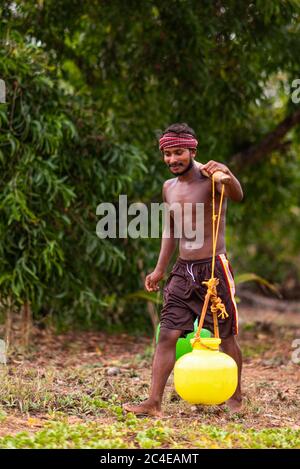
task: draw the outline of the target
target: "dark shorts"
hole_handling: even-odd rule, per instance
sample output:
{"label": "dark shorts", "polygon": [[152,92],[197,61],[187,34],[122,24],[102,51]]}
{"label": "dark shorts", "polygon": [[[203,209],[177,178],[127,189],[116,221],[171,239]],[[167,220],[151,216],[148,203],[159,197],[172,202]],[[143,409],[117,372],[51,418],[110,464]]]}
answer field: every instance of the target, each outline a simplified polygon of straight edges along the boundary
{"label": "dark shorts", "polygon": [[[196,317],[200,317],[207,289],[201,282],[209,279],[211,275],[212,258],[188,261],[178,258],[173,268],[164,288],[164,301],[160,319],[160,327],[164,328],[182,330],[181,337],[185,337],[190,332],[194,331],[194,322]],[[230,264],[225,254],[216,256],[215,269],[215,277],[219,279],[219,283],[217,287],[217,292],[223,303],[229,316],[224,319],[218,317],[219,333],[221,338],[226,338],[232,335],[238,335],[238,312],[235,300],[235,289],[233,272]],[[205,318],[203,327],[214,333],[212,313],[210,311],[210,303]]]}

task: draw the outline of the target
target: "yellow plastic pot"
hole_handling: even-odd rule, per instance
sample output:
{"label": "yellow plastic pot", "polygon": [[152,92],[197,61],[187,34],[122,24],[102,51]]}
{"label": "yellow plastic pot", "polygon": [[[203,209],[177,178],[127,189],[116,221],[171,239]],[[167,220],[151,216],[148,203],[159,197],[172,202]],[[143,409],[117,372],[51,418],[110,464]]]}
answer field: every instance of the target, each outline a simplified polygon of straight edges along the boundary
{"label": "yellow plastic pot", "polygon": [[192,338],[193,351],[182,356],[176,363],[174,369],[174,383],[176,391],[182,399],[192,404],[215,405],[223,403],[233,395],[236,389],[238,381],[238,372],[236,362],[228,355],[219,351],[219,346],[222,340],[215,338],[203,338],[200,342],[196,342]]}

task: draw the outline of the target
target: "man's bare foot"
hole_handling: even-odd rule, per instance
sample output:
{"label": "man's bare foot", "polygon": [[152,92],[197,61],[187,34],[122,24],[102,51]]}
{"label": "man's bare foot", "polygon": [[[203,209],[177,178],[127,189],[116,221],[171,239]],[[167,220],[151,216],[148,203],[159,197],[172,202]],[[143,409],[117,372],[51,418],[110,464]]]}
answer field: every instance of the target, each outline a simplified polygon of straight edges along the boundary
{"label": "man's bare foot", "polygon": [[230,412],[233,413],[237,413],[241,411],[243,407],[243,405],[242,398],[237,398],[231,397],[230,399],[226,401],[227,407],[228,407]]}
{"label": "man's bare foot", "polygon": [[123,409],[128,412],[131,412],[137,415],[152,416],[159,417],[163,417],[163,415],[160,409],[156,406],[151,403],[147,400],[141,403],[142,404],[135,405],[128,403],[127,403],[123,405]]}

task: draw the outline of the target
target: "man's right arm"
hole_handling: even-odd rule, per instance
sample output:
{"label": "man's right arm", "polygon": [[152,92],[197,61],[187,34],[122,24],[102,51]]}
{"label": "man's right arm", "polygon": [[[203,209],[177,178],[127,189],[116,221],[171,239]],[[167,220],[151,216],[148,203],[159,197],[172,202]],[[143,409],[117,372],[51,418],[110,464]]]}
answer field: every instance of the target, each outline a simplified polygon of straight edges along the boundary
{"label": "man's right arm", "polygon": [[[154,271],[146,277],[145,282],[145,287],[147,291],[158,291],[159,287],[158,282],[163,279],[165,273],[172,256],[177,246],[177,240],[174,236],[174,221],[172,216],[170,216],[170,226],[165,228],[162,236],[161,247],[159,257]],[[163,188],[163,199],[166,203],[166,196],[165,192],[169,181],[165,181]]]}

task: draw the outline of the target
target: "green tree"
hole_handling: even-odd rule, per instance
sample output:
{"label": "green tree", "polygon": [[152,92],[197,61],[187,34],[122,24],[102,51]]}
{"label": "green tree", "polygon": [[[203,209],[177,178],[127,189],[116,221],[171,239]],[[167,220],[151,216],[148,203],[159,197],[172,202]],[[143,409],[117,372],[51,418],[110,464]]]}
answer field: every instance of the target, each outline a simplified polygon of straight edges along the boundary
{"label": "green tree", "polygon": [[110,322],[103,316],[102,305],[109,306],[112,294],[111,285],[125,263],[127,246],[120,241],[112,242],[98,239],[95,232],[97,219],[95,212],[100,201],[117,200],[119,192],[131,194],[132,181],[140,177],[144,169],[142,161],[143,155],[134,146],[122,141],[107,124],[100,111],[94,111],[90,99],[83,99],[68,91],[49,63],[47,54],[38,47],[26,43],[18,32],[6,30],[5,49],[1,48],[1,76],[5,77],[7,89],[7,105],[1,105],[0,155],[2,170],[0,201],[0,228],[1,232],[0,255],[1,260],[0,277],[2,304],[13,301],[15,305],[30,304],[35,314],[52,311],[71,321],[80,318],[87,324],[93,315],[95,320]]}
{"label": "green tree", "polygon": [[[58,313],[70,321],[88,318],[113,323],[124,308],[123,296],[141,287],[141,274],[154,266],[160,240],[116,240],[100,241],[95,234],[97,204],[103,201],[116,202],[120,193],[127,193],[130,201],[159,201],[162,181],[168,175],[157,150],[156,131],[175,121],[186,121],[198,131],[200,144],[198,159],[204,162],[210,159],[220,160],[230,165],[244,184],[245,198],[242,204],[230,206],[228,247],[237,267],[245,271],[252,270],[283,285],[291,274],[297,283],[298,269],[295,259],[299,245],[299,108],[291,99],[291,84],[298,74],[299,40],[299,1],[291,1],[151,0],[143,3],[133,0],[125,2],[119,0],[82,2],[78,0],[42,1],[2,1],[0,74],[7,82],[8,93],[7,106],[1,108],[1,150],[3,170],[1,198],[1,290],[3,298],[14,297],[18,302],[30,301],[36,314],[42,310]],[[123,320],[139,318],[140,307],[133,312],[129,307]]]}

